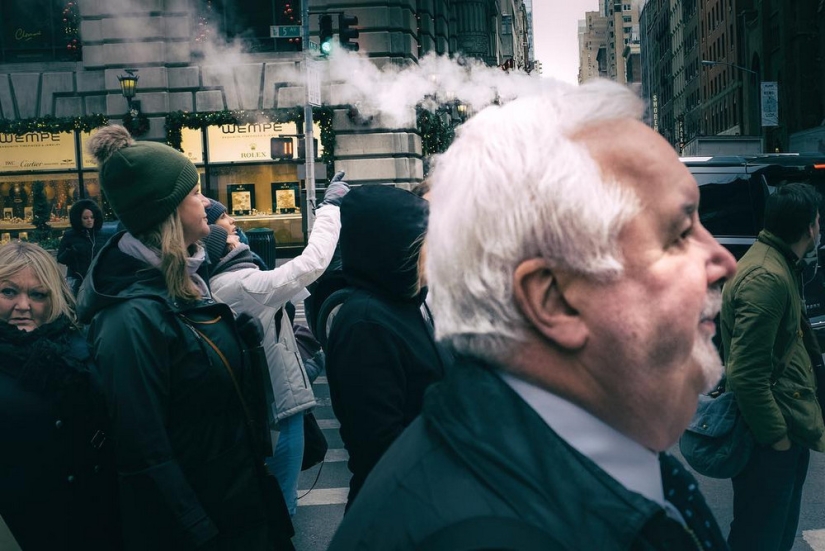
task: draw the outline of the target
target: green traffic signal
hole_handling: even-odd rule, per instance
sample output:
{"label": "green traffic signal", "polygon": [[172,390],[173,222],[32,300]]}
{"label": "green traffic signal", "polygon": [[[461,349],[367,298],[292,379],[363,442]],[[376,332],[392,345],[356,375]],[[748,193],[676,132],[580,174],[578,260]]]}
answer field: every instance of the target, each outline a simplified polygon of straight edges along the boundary
{"label": "green traffic signal", "polygon": [[320,44],[319,47],[322,56],[327,56],[331,53],[332,49],[333,30],[332,25],[332,17],[329,15],[321,15],[319,18],[319,40]]}

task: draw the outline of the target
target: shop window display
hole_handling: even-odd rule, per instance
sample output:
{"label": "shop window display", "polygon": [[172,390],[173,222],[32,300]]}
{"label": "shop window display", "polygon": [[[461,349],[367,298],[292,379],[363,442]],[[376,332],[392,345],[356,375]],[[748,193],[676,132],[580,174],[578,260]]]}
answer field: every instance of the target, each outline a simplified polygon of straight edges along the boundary
{"label": "shop window display", "polygon": [[0,229],[13,230],[23,230],[32,229],[35,215],[39,213],[54,228],[65,228],[69,226],[68,217],[68,210],[78,198],[78,180],[65,175],[40,175],[36,176],[0,176],[0,197],[3,207],[3,215],[0,221]]}
{"label": "shop window display", "polygon": [[[47,239],[59,239],[65,229],[70,227],[69,210],[74,203],[81,198],[79,180],[74,174],[41,174],[37,175],[9,175],[0,176],[0,205],[2,209],[0,219],[0,242],[16,239],[39,241]],[[84,173],[84,183],[87,197],[97,201],[101,206],[107,221],[116,219],[107,202],[100,192],[96,173]]]}
{"label": "shop window display", "polygon": [[113,210],[100,189],[97,171],[92,172],[88,171],[84,171],[84,187],[86,195],[86,198],[91,199],[98,203],[104,215],[104,221],[115,221],[117,218]]}
{"label": "shop window display", "polygon": [[[268,228],[273,230],[278,246],[302,245],[304,241],[302,214],[298,192],[296,165],[290,164],[269,163],[262,165],[244,165],[214,166],[209,167],[209,189],[203,190],[207,195],[218,200],[232,209],[238,215],[233,215],[237,225],[245,231],[255,228]],[[238,205],[241,200],[244,206]]]}

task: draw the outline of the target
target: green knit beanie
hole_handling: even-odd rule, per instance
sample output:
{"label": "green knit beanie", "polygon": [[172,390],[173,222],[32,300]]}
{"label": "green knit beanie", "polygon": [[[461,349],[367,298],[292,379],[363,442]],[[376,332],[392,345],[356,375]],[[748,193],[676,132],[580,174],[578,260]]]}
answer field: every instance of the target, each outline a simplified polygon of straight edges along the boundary
{"label": "green knit beanie", "polygon": [[135,142],[123,126],[112,125],[100,129],[90,141],[89,150],[97,158],[100,169],[100,185],[110,205],[126,229],[133,235],[142,233],[157,226],[173,213],[198,182],[199,176],[195,166],[180,152],[166,145],[153,142]]}

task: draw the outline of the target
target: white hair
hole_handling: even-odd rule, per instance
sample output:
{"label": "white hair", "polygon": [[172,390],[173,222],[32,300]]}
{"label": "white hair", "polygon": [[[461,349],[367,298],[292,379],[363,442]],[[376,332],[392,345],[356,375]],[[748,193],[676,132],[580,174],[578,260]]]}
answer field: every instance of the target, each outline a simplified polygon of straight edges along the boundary
{"label": "white hair", "polygon": [[514,270],[525,259],[540,257],[559,268],[601,281],[620,277],[623,266],[616,242],[620,229],[641,210],[636,193],[605,176],[585,146],[572,137],[575,133],[605,120],[640,119],[644,109],[643,102],[629,88],[599,79],[577,87],[559,84],[536,95],[520,98],[500,107],[488,107],[464,124],[453,144],[438,159],[433,170],[431,206],[427,239],[427,278],[431,293],[438,338],[460,353],[503,361],[527,335],[528,325],[514,301],[512,283]]}

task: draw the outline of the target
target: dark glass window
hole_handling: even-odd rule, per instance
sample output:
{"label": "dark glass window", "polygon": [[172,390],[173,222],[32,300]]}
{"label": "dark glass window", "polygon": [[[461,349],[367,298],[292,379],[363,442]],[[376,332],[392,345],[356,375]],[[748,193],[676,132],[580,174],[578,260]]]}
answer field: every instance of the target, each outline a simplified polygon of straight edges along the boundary
{"label": "dark glass window", "polygon": [[73,61],[81,59],[80,16],[77,0],[27,0],[23,1],[0,1],[0,62],[7,63],[57,61]]}
{"label": "dark glass window", "polygon": [[755,207],[749,177],[743,174],[714,174],[710,173],[694,174],[700,188],[700,203],[699,214],[701,223],[715,236],[755,236],[758,231],[758,221],[756,217]]}
{"label": "dark glass window", "polygon": [[270,36],[270,26],[301,25],[300,9],[300,0],[245,0],[241,2],[234,0],[199,0],[196,42],[207,42],[211,40],[231,41],[240,41],[246,51],[253,52],[288,51],[301,51],[301,38],[287,38],[275,39]]}

